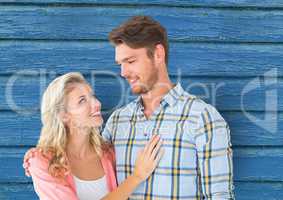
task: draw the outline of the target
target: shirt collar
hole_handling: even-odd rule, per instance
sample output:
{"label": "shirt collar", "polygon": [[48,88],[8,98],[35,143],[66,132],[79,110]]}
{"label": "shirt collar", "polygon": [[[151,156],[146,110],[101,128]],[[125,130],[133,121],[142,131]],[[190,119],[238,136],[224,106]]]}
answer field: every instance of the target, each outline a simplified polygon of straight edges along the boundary
{"label": "shirt collar", "polygon": [[[174,104],[180,99],[184,92],[184,90],[179,82],[174,87],[170,89],[168,93],[163,97],[161,101],[161,105],[163,105],[163,106],[167,104],[170,106],[176,105]],[[142,106],[142,100],[141,96],[138,96],[134,101],[138,106]]]}
{"label": "shirt collar", "polygon": [[167,103],[168,104],[170,105],[168,106],[172,106],[176,104],[179,99],[180,99],[184,92],[184,91],[180,83],[177,83],[173,88],[169,90],[169,91],[163,98],[161,102],[161,104],[165,104],[163,102]]}

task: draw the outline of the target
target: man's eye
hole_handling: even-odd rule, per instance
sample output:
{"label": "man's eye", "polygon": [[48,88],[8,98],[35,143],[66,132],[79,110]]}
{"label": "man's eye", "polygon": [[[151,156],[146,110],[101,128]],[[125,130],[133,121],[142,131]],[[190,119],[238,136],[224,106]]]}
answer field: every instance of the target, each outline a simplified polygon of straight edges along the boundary
{"label": "man's eye", "polygon": [[135,60],[131,60],[127,62],[130,63],[130,64],[135,62]]}

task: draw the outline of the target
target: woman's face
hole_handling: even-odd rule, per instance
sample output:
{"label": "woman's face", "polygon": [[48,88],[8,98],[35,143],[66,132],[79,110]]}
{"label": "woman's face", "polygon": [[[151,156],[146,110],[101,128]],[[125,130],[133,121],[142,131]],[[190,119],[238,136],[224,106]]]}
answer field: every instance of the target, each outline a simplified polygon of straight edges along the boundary
{"label": "woman's face", "polygon": [[101,104],[97,98],[95,97],[93,92],[90,86],[86,84],[80,83],[76,83],[69,86],[71,87],[71,91],[67,94],[66,99],[66,110],[65,117],[66,125],[70,127],[83,128],[99,127],[103,124],[103,119],[101,113]]}

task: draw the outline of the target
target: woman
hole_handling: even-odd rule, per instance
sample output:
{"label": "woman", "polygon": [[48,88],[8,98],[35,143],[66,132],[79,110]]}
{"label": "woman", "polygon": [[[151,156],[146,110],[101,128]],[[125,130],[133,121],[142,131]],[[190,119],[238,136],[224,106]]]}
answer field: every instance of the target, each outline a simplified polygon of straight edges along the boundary
{"label": "woman", "polygon": [[103,140],[99,133],[99,129],[103,122],[100,110],[101,106],[100,102],[94,96],[91,88],[80,73],[68,73],[57,78],[50,83],[43,95],[41,109],[42,128],[37,147],[27,152],[24,161],[24,166],[26,173],[32,177],[35,191],[41,199],[48,200],[83,200],[94,199],[114,200],[127,199],[137,186],[147,178],[154,170],[163,153],[160,149],[162,142],[158,136],[154,136],[146,145],[144,149],[139,152],[133,172],[128,178],[117,187],[115,173],[115,158],[113,146],[107,142]]}

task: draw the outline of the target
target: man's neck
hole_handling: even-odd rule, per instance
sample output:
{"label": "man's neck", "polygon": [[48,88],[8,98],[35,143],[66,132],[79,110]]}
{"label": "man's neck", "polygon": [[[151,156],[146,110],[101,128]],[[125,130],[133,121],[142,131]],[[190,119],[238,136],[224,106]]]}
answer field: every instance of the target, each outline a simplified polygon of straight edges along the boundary
{"label": "man's neck", "polygon": [[149,91],[145,94],[142,94],[142,101],[144,108],[144,113],[147,119],[148,118],[153,114],[153,113],[155,109],[159,106],[162,99],[173,87],[173,83],[171,81],[167,81],[162,83],[160,82],[154,85],[154,87]]}

